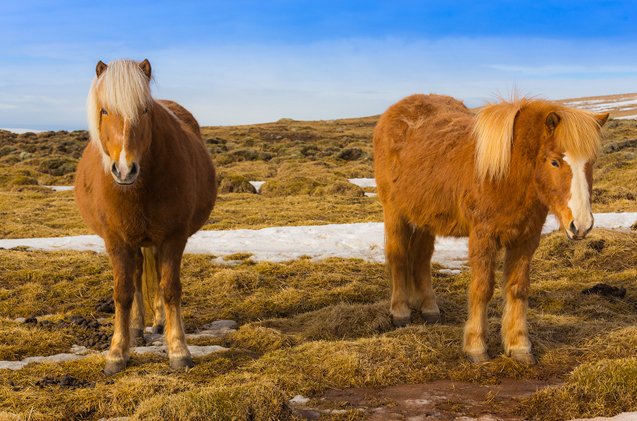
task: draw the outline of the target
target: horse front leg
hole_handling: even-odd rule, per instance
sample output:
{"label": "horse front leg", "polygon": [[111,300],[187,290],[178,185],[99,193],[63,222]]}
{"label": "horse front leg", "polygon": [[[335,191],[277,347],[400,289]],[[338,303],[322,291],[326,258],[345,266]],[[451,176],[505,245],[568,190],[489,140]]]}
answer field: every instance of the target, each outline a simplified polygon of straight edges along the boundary
{"label": "horse front leg", "polygon": [[487,344],[488,321],[487,316],[487,306],[493,294],[494,288],[494,270],[498,247],[494,240],[486,236],[481,236],[474,232],[469,235],[469,246],[471,277],[468,294],[468,318],[464,330],[463,348],[469,359],[475,363],[482,363],[488,361]]}
{"label": "horse front leg", "polygon": [[112,264],[114,277],[114,298],[115,310],[114,331],[109,351],[106,357],[106,362],[104,371],[106,375],[112,375],[117,373],[124,369],[129,358],[130,334],[130,314],[134,295],[135,253],[134,249],[118,244],[109,244],[107,241],[107,250]]}
{"label": "horse front leg", "polygon": [[165,330],[170,366],[174,369],[180,369],[192,367],[194,364],[186,343],[180,307],[181,303],[181,294],[180,271],[181,260],[186,243],[186,238],[169,241],[163,244],[159,249],[160,286],[164,301],[166,320]]}
{"label": "horse front leg", "polygon": [[531,349],[531,343],[528,336],[527,322],[528,292],[530,284],[530,263],[535,250],[539,243],[539,234],[536,238],[520,241],[506,248],[504,271],[505,282],[504,289],[504,298],[505,302],[501,330],[505,353],[521,363],[534,365],[535,361]]}

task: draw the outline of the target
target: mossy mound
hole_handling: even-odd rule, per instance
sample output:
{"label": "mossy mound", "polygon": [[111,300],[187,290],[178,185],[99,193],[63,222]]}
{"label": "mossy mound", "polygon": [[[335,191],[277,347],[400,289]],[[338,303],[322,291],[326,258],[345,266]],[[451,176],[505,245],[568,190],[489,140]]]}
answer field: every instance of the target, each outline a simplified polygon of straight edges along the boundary
{"label": "mossy mound", "polygon": [[234,175],[226,175],[220,177],[219,184],[219,193],[251,193],[255,194],[257,193],[256,189],[249,181],[246,177]]}

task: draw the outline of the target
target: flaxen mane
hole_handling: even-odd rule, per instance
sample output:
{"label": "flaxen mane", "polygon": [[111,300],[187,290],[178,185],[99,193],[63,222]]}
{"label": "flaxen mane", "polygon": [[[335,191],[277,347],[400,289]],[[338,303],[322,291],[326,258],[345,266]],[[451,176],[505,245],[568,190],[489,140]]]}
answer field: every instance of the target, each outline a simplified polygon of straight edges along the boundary
{"label": "flaxen mane", "polygon": [[555,138],[561,148],[573,157],[589,160],[596,158],[601,147],[601,142],[599,132],[600,125],[594,114],[588,111],[567,108],[555,103],[541,100],[533,100],[526,98],[517,98],[513,100],[490,104],[481,109],[476,116],[473,129],[473,134],[476,140],[475,160],[477,177],[481,180],[489,179],[496,180],[502,179],[508,174],[513,136],[515,117],[526,108],[542,105],[549,105],[557,115],[560,122],[555,129]]}
{"label": "flaxen mane", "polygon": [[117,113],[127,121],[134,124],[142,111],[152,103],[152,99],[148,79],[137,63],[132,60],[118,60],[110,63],[104,73],[94,79],[87,100],[87,111],[89,130],[91,140],[99,144],[99,128],[101,113],[100,103],[110,112]]}

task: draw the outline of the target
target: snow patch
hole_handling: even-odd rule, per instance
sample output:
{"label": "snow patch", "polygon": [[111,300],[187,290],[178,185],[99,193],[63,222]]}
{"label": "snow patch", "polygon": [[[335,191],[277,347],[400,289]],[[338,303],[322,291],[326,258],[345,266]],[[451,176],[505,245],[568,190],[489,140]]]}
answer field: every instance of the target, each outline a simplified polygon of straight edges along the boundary
{"label": "snow patch", "polygon": [[[317,260],[333,257],[346,258],[357,258],[377,262],[384,262],[384,232],[382,223],[353,223],[310,226],[282,227],[273,227],[256,230],[199,231],[190,238],[186,247],[186,253],[209,254],[220,256],[238,253],[252,253],[252,260],[277,262],[293,260],[306,255]],[[0,240],[0,248],[13,248],[19,246],[42,250],[68,250],[104,252],[104,243],[100,237],[93,235],[49,238],[11,239]],[[452,269],[462,268],[467,258],[468,243],[466,238],[437,237],[433,261]],[[595,227],[610,229],[628,229],[637,221],[637,212],[632,213],[605,213],[595,214]],[[559,223],[553,215],[548,217],[542,232],[548,233],[559,229]]]}
{"label": "snow patch", "polygon": [[38,133],[42,132],[42,130],[38,130],[23,128],[0,128],[0,130],[3,130],[11,132],[17,134],[22,134],[30,132],[34,133]]}
{"label": "snow patch", "polygon": [[373,178],[351,178],[353,179],[348,179],[349,182],[358,186],[362,188],[375,188],[376,186],[376,180]]}
{"label": "snow patch", "polygon": [[[98,352],[89,350],[85,347],[81,346],[73,345],[69,353],[63,353],[46,356],[38,356],[28,357],[20,361],[0,361],[0,370],[4,369],[19,370],[32,363],[56,363],[73,361],[85,358],[89,356],[98,354]],[[187,347],[193,357],[200,357],[208,355],[212,353],[225,351],[229,349],[218,345],[204,346],[191,345]],[[149,346],[131,347],[131,352],[139,354],[146,354],[150,353],[165,356],[167,355],[167,349],[165,345],[155,345]],[[109,351],[103,351],[100,355],[106,355]]]}
{"label": "snow patch", "polygon": [[307,404],[310,400],[310,399],[301,395],[295,395],[291,400],[290,398],[289,403],[295,405],[293,404],[302,405]]}
{"label": "snow patch", "polygon": [[74,190],[74,186],[60,186],[46,185],[42,187],[45,187],[51,189],[51,190],[60,192],[63,191],[70,191]]}
{"label": "snow patch", "polygon": [[260,193],[260,190],[263,185],[264,183],[265,185],[265,181],[249,181],[250,184],[255,188],[257,193]]}

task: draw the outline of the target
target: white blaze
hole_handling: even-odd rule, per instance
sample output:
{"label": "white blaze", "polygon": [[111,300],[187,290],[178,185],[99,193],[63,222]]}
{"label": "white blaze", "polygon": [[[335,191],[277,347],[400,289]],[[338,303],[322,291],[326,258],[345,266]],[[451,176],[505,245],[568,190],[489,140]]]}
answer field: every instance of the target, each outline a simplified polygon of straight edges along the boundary
{"label": "white blaze", "polygon": [[129,171],[126,155],[126,149],[124,148],[123,147],[119,157],[119,167],[120,175],[121,179],[126,179],[127,176]]}
{"label": "white blaze", "polygon": [[564,161],[571,167],[572,175],[570,190],[570,198],[568,202],[568,206],[573,215],[575,227],[579,230],[585,230],[592,226],[593,220],[591,207],[588,181],[586,177],[585,168],[587,161],[584,159],[574,159],[565,153]]}

